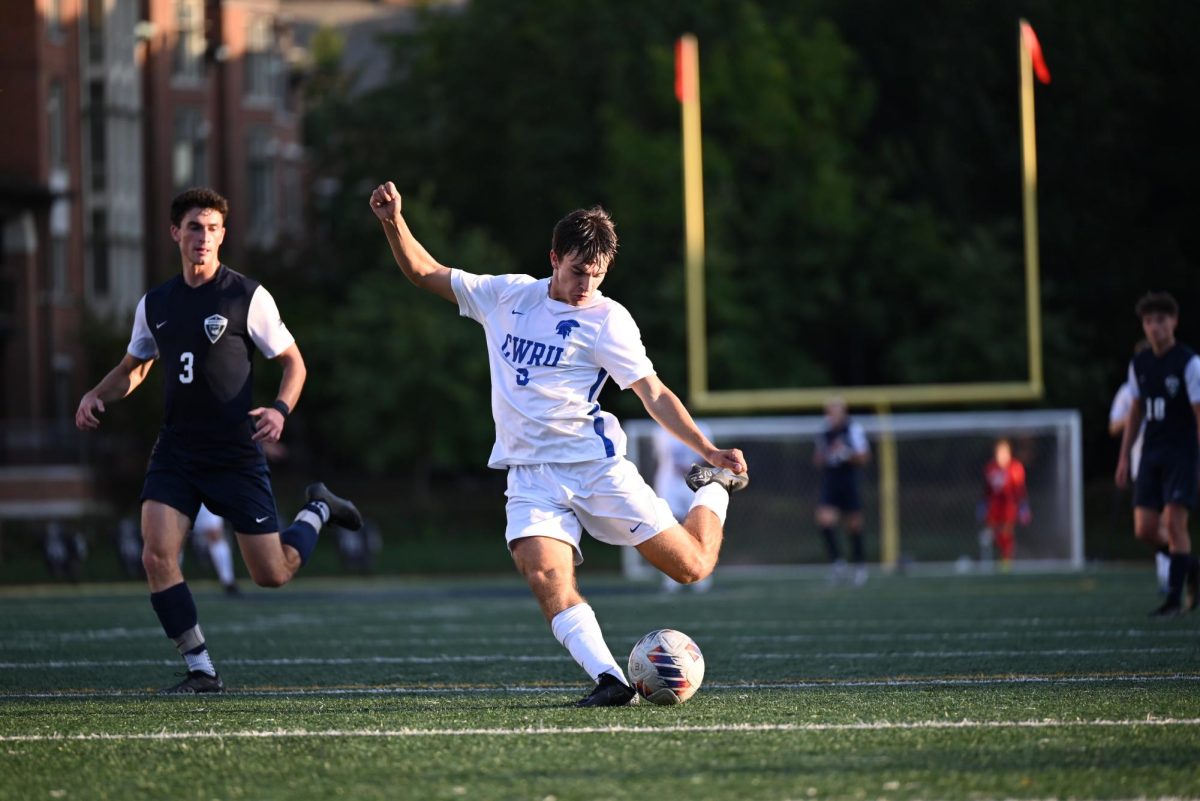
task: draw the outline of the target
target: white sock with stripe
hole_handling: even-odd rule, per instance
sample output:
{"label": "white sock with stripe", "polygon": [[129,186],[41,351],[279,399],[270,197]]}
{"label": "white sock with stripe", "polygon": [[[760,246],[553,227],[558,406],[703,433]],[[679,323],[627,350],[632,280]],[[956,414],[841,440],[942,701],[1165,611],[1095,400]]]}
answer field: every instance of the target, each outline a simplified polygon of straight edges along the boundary
{"label": "white sock with stripe", "polygon": [[573,606],[557,614],[550,623],[555,637],[570,653],[575,660],[594,681],[603,673],[610,673],[628,685],[624,672],[616,662],[604,639],[593,609],[585,602]]}

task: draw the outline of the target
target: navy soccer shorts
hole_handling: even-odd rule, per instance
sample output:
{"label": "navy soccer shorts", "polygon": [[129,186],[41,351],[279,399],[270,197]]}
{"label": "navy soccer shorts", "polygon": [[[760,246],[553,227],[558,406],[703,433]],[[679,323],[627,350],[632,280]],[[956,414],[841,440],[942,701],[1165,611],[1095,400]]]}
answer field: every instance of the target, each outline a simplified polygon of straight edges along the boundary
{"label": "navy soccer shorts", "polygon": [[1134,503],[1136,507],[1145,507],[1161,511],[1166,504],[1174,504],[1190,509],[1195,506],[1197,499],[1197,479],[1198,455],[1196,449],[1177,448],[1169,450],[1143,451],[1134,488]]}
{"label": "navy soccer shorts", "polygon": [[236,532],[244,534],[265,534],[279,531],[278,514],[269,478],[269,468],[265,463],[223,467],[186,465],[166,454],[156,453],[151,457],[140,499],[160,502],[178,510],[194,521],[202,502],[215,514],[231,521]]}
{"label": "navy soccer shorts", "polygon": [[862,511],[862,503],[858,483],[858,477],[854,472],[839,471],[835,473],[826,473],[822,479],[819,501],[819,505],[836,508],[844,513],[854,513]]}

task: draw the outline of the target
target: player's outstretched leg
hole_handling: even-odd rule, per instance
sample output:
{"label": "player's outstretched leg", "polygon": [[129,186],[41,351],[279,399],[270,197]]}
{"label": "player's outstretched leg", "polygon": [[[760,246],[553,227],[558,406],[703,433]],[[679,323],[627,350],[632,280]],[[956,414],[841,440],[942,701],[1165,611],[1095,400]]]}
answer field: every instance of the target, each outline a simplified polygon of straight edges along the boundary
{"label": "player's outstretched leg", "polygon": [[636,546],[640,554],[665,575],[683,584],[693,584],[709,576],[717,563],[724,534],[724,528],[731,492],[745,488],[749,482],[748,475],[734,473],[728,469],[694,465],[687,476],[687,483],[695,492],[689,512],[682,524],[667,528]]}
{"label": "player's outstretched leg", "polygon": [[315,549],[320,529],[327,523],[333,523],[352,530],[360,529],[364,521],[353,503],[334,494],[322,483],[314,483],[307,488],[307,502],[297,514],[291,526],[278,533],[258,534],[237,532],[238,541],[247,567],[254,582],[263,587],[279,587],[289,582],[303,565],[307,563]]}

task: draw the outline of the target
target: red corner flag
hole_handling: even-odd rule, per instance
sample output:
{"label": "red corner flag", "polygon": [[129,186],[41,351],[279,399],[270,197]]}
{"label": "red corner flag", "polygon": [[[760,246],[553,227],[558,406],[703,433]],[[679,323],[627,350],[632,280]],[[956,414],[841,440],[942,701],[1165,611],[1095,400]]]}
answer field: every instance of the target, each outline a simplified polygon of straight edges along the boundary
{"label": "red corner flag", "polygon": [[695,73],[696,67],[696,43],[693,37],[686,35],[677,39],[675,46],[675,93],[679,103],[686,103],[696,99]]}
{"label": "red corner flag", "polygon": [[1021,22],[1021,34],[1026,48],[1029,52],[1033,69],[1036,76],[1041,83],[1048,85],[1051,81],[1051,76],[1044,59],[1040,43],[1031,25],[1026,22]]}

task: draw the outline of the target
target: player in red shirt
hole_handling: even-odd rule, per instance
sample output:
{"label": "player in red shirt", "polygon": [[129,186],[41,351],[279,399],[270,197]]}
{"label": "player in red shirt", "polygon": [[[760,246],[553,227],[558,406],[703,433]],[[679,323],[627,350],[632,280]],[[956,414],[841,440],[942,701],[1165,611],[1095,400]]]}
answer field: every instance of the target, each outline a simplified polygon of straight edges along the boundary
{"label": "player in red shirt", "polygon": [[1006,439],[999,439],[995,445],[993,458],[984,469],[984,498],[980,506],[984,507],[986,524],[991,529],[994,545],[1001,555],[1003,569],[1010,568],[1014,550],[1014,529],[1017,522],[1027,526],[1032,519],[1026,493],[1025,472],[1023,464],[1012,456],[1011,443]]}

